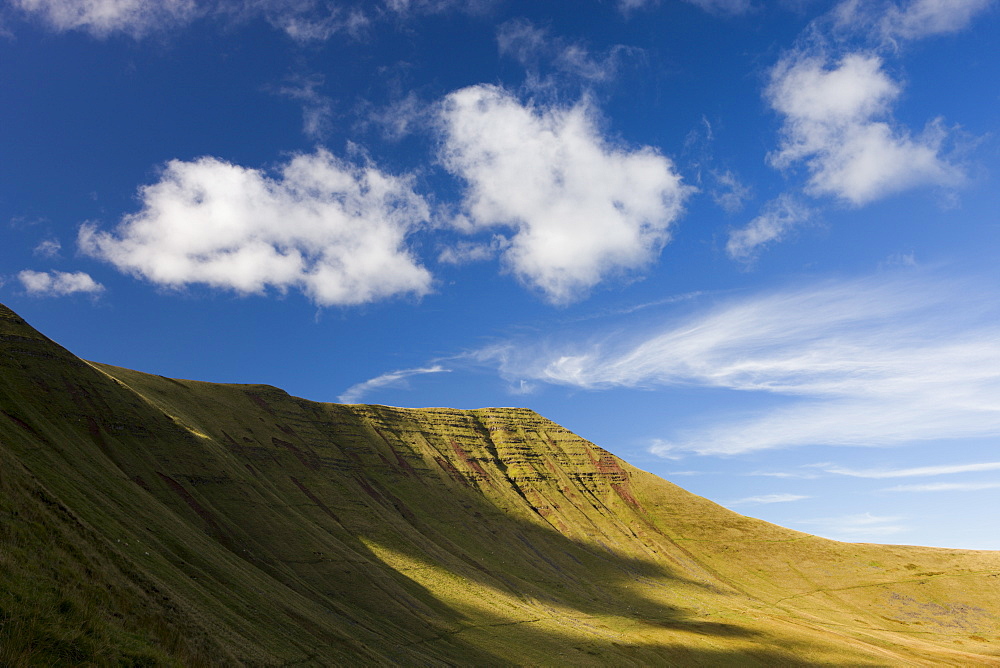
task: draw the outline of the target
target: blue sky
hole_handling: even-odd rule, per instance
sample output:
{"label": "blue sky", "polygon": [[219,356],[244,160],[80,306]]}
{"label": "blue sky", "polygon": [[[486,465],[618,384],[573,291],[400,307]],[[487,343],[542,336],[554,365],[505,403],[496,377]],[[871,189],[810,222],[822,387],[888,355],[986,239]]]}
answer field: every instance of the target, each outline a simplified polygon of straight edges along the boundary
{"label": "blue sky", "polygon": [[81,357],[175,377],[224,382],[264,382],[309,399],[411,406],[527,406],[645,469],[745,514],[839,540],[1000,549],[992,512],[1000,503],[1000,139],[1000,10],[991,0],[785,0],[584,0],[573,2],[494,0],[313,1],[6,0],[0,11],[0,300]]}

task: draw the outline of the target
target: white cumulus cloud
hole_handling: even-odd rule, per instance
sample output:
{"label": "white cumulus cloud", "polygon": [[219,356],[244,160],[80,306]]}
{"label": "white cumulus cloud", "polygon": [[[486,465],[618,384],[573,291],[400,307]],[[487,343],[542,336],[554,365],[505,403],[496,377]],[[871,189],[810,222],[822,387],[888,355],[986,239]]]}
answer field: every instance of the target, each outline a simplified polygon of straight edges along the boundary
{"label": "white cumulus cloud", "polygon": [[782,145],[769,158],[780,169],[803,161],[810,173],[807,190],[816,195],[832,195],[857,206],[896,192],[922,185],[954,185],[961,180],[961,171],[941,156],[941,149],[946,133],[937,122],[931,122],[918,137],[892,123],[889,117],[892,104],[900,93],[900,86],[886,74],[878,56],[856,53],[847,55],[831,67],[824,57],[796,54],[785,58],[774,68],[765,95],[772,107],[784,117]]}
{"label": "white cumulus cloud", "polygon": [[541,290],[552,303],[565,303],[580,298],[586,291],[611,275],[642,268],[653,262],[670,237],[670,226],[679,215],[689,188],[683,185],[670,160],[651,147],[631,149],[612,144],[600,134],[591,107],[584,101],[570,108],[526,106],[501,87],[478,85],[451,93],[442,104],[440,119],[443,142],[441,157],[446,168],[466,181],[463,209],[472,230],[507,226],[515,231],[502,257],[518,279]]}
{"label": "white cumulus cloud", "polygon": [[312,154],[297,155],[284,165],[277,176],[210,157],[168,163],[158,182],[140,188],[142,210],[124,217],[114,232],[101,231],[89,224],[81,227],[77,240],[82,251],[112,263],[119,269],[163,286],[176,287],[197,283],[244,293],[263,293],[269,286],[282,291],[297,287],[319,305],[350,305],[370,302],[402,294],[424,295],[430,290],[431,276],[406,247],[406,237],[430,217],[428,205],[413,189],[410,178],[385,174],[371,165],[351,165],[321,149]]}
{"label": "white cumulus cloud", "polygon": [[95,294],[104,291],[104,286],[97,282],[88,274],[84,272],[74,272],[70,273],[57,271],[47,272],[41,272],[30,270],[25,270],[18,273],[18,278],[27,292],[34,296],[64,296],[77,293],[86,293]]}

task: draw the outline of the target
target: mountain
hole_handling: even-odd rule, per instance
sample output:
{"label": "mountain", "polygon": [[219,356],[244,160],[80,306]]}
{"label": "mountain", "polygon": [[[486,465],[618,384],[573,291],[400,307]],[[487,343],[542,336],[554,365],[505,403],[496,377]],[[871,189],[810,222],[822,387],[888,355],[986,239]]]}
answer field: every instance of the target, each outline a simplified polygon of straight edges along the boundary
{"label": "mountain", "polygon": [[0,305],[0,665],[365,665],[369,664],[472,665],[1000,665],[1000,552],[839,543],[796,532],[731,512],[623,461],[528,409],[495,408],[468,411],[314,403],[265,385],[230,385],[171,379],[78,359]]}

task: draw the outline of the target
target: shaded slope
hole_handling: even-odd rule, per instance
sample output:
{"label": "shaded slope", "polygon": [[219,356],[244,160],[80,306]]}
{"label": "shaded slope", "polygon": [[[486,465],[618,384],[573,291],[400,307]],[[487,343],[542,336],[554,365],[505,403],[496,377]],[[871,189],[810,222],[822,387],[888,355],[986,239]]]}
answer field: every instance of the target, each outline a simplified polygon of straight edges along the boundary
{"label": "shaded slope", "polygon": [[0,536],[0,641],[8,659],[98,656],[102,662],[305,664],[355,663],[718,664],[951,662],[957,665],[995,662],[1000,624],[1000,555],[995,553],[835,543],[742,517],[633,467],[534,413],[523,409],[404,409],[312,403],[267,386],[226,385],[174,380],[79,360],[0,307],[0,443],[3,532]]}

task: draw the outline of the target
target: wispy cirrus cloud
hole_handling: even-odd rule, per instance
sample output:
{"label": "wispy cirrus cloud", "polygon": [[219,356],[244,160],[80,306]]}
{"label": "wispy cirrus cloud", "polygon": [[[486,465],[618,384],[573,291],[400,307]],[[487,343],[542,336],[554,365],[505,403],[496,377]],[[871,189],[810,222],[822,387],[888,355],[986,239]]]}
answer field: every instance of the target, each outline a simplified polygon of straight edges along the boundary
{"label": "wispy cirrus cloud", "polygon": [[786,493],[774,493],[747,497],[722,504],[728,507],[744,505],[771,504],[776,503],[786,503],[810,498],[810,496]]}
{"label": "wispy cirrus cloud", "polygon": [[884,489],[881,491],[900,492],[936,492],[959,491],[978,491],[992,489],[1000,489],[1000,481],[993,481],[991,482],[969,482],[947,483],[932,483],[905,485],[900,485]]}
{"label": "wispy cirrus cloud", "polygon": [[[528,72],[528,88],[543,90],[558,86],[554,76],[592,84],[606,83],[614,79],[624,56],[637,50],[620,45],[612,47],[602,54],[596,55],[582,43],[570,41],[550,34],[547,29],[539,27],[526,19],[513,19],[500,25],[497,30],[497,43],[500,54],[517,60]],[[553,75],[543,75],[543,71],[551,71]]]}
{"label": "wispy cirrus cloud", "polygon": [[376,21],[410,15],[434,13],[455,10],[476,13],[485,9],[493,0],[386,0],[379,2],[304,0],[256,0],[249,2],[234,0],[12,0],[11,4],[24,15],[38,20],[52,30],[57,32],[82,31],[99,38],[120,34],[139,39],[168,30],[179,28],[201,19],[215,19],[227,24],[239,23],[254,19],[263,19],[295,41],[302,44],[327,40],[340,34],[358,38]]}
{"label": "wispy cirrus cloud", "polygon": [[846,0],[832,9],[832,17],[836,29],[862,31],[888,41],[911,40],[957,32],[966,28],[976,16],[982,13],[994,4],[994,0],[906,0],[902,2],[887,2],[883,0]]}
{"label": "wispy cirrus cloud", "polygon": [[396,141],[416,132],[424,130],[433,125],[434,105],[422,99],[414,91],[409,91],[405,96],[396,100],[385,107],[373,109],[367,113],[365,123],[370,124],[380,129],[382,134],[387,140]]}
{"label": "wispy cirrus cloud", "polygon": [[946,282],[930,274],[915,273],[831,282],[733,299],[638,332],[605,334],[599,341],[548,341],[529,346],[522,342],[484,352],[485,358],[496,362],[505,376],[589,389],[707,387],[786,398],[772,408],[737,415],[730,404],[725,412],[705,412],[701,425],[680,429],[651,448],[654,453],[673,458],[685,453],[732,454],[805,445],[882,446],[938,439],[1000,435],[1000,323],[990,287]]}
{"label": "wispy cirrus cloud", "polygon": [[338,401],[342,403],[358,403],[365,396],[377,390],[389,387],[399,387],[405,385],[406,380],[414,376],[447,372],[451,370],[440,365],[433,366],[398,370],[378,376],[352,386],[339,395]]}
{"label": "wispy cirrus cloud", "polygon": [[900,523],[903,518],[896,516],[881,516],[868,513],[856,514],[803,520],[797,523],[810,527],[810,531],[829,537],[841,540],[865,540],[869,538],[905,533],[911,528]]}
{"label": "wispy cirrus cloud", "polygon": [[497,86],[477,85],[449,94],[440,109],[441,159],[446,168],[466,182],[463,203],[466,230],[477,231],[501,227],[514,230],[501,258],[521,281],[540,290],[549,301],[560,304],[577,300],[598,283],[614,275],[640,270],[650,264],[670,238],[670,229],[691,189],[683,184],[671,161],[651,147],[629,148],[613,144],[599,132],[594,110],[585,99],[569,108],[523,104],[511,93]]}
{"label": "wispy cirrus cloud", "polygon": [[755,471],[744,474],[750,476],[771,477],[785,479],[815,479],[819,477],[819,474],[799,471]]}
{"label": "wispy cirrus cloud", "polygon": [[406,247],[407,236],[428,220],[430,213],[426,201],[413,190],[410,177],[389,175],[369,164],[353,165],[321,149],[313,153],[296,155],[274,175],[209,157],[168,163],[158,182],[139,189],[143,207],[139,212],[125,216],[113,232],[102,231],[92,224],[82,225],[77,240],[82,251],[159,285],[176,288],[198,283],[246,294],[263,294],[269,286],[282,292],[295,287],[321,306],[363,304],[403,294],[424,295],[430,291],[431,276]]}
{"label": "wispy cirrus cloud", "polygon": [[910,0],[912,1],[891,5],[881,22],[883,31],[889,36],[908,39],[915,39],[935,35],[958,32],[968,26],[975,17],[993,4],[993,0]]}
{"label": "wispy cirrus cloud", "polygon": [[438,262],[457,265],[487,260],[497,257],[509,244],[509,240],[502,236],[496,234],[490,242],[483,242],[461,241],[453,245],[445,247],[438,255]]}
{"label": "wispy cirrus cloud", "polygon": [[[271,25],[280,30],[293,40],[301,44],[325,41],[336,35],[346,35],[357,38],[368,28],[373,18],[360,6],[341,5],[309,0],[265,0],[259,3],[240,6],[239,13],[252,14],[258,10]],[[233,12],[231,4],[226,8]]]}
{"label": "wispy cirrus cloud", "polygon": [[27,15],[36,17],[50,28],[59,32],[77,30],[88,32],[100,38],[115,33],[122,33],[139,38],[153,31],[188,23],[204,13],[204,6],[192,0],[12,0],[11,4]]}
{"label": "wispy cirrus cloud", "polygon": [[33,252],[36,256],[53,259],[59,257],[61,249],[61,243],[56,239],[46,239],[41,242],[34,248]]}
{"label": "wispy cirrus cloud", "polygon": [[782,239],[793,229],[809,220],[812,215],[812,210],[790,195],[784,194],[764,205],[760,214],[744,227],[730,231],[729,238],[726,245],[726,252],[733,259],[748,261],[754,259],[762,247]]}
{"label": "wispy cirrus cloud", "polygon": [[823,467],[824,472],[853,477],[876,479],[907,477],[917,477],[946,475],[962,473],[1000,470],[1000,462],[984,462],[969,464],[950,464],[894,469],[854,469],[835,466]]}
{"label": "wispy cirrus cloud", "polygon": [[316,141],[324,139],[330,133],[332,114],[332,100],[318,91],[324,86],[324,77],[314,74],[309,76],[302,75],[289,78],[284,85],[278,87],[274,90],[278,94],[300,102],[302,106],[303,126],[303,132],[309,138]]}
{"label": "wispy cirrus cloud", "polygon": [[[743,14],[751,10],[753,6],[751,0],[684,0],[712,14],[733,15]],[[623,12],[627,12],[658,4],[660,0],[618,0],[618,6]]]}
{"label": "wispy cirrus cloud", "polygon": [[398,14],[403,15],[414,13],[436,13],[454,11],[475,14],[479,14],[486,11],[501,0],[382,0],[382,4],[388,9]]}
{"label": "wispy cirrus cloud", "polygon": [[734,213],[742,209],[746,200],[752,196],[752,189],[740,181],[738,177],[730,170],[717,171],[713,170],[710,175],[714,183],[710,193],[716,204],[728,212]]}

